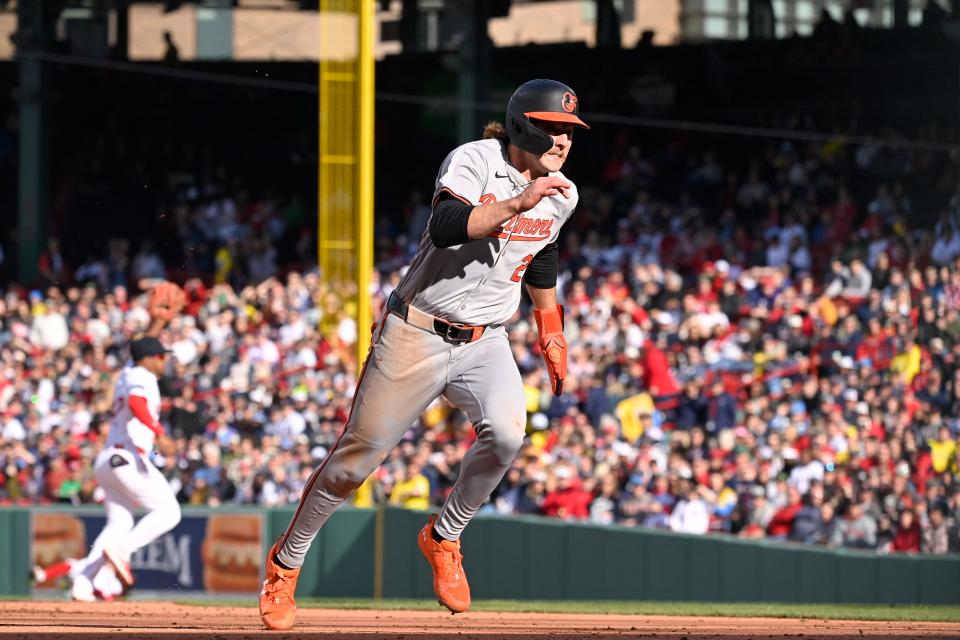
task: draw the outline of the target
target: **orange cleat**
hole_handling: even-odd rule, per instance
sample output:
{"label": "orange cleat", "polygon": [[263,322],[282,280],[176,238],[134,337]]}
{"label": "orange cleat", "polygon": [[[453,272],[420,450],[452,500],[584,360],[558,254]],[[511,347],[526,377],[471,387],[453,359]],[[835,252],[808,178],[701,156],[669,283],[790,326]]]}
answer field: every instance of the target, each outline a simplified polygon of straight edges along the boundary
{"label": "orange cleat", "polygon": [[436,516],[430,516],[426,525],[420,532],[418,539],[419,548],[430,564],[433,571],[433,587],[440,603],[454,613],[461,613],[467,611],[470,605],[470,591],[466,576],[462,566],[462,555],[460,551],[460,540],[436,542],[431,535]]}
{"label": "orange cleat", "polygon": [[275,563],[274,559],[279,541],[271,547],[265,562],[265,578],[259,599],[259,608],[262,621],[267,628],[275,630],[288,630],[294,625],[296,613],[296,606],[294,595],[300,569],[287,570],[281,567]]}

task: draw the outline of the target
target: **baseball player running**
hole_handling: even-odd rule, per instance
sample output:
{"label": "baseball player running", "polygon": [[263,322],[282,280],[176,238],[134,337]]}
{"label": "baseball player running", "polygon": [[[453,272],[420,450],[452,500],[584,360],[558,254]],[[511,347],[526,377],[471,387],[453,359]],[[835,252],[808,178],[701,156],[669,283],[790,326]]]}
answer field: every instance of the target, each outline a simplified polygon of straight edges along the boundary
{"label": "baseball player running", "polygon": [[[161,283],[151,290],[148,305],[152,323],[144,336],[130,342],[131,361],[120,373],[114,385],[110,426],[104,448],[95,460],[94,474],[104,493],[105,524],[86,557],[73,567],[72,598],[81,601],[95,601],[98,583],[110,580],[106,573],[113,572],[126,589],[134,583],[129,561],[132,554],[176,526],[181,518],[180,506],[172,489],[166,479],[148,458],[156,440],[165,434],[159,419],[161,399],[157,378],[163,374],[168,352],[156,336],[181,309],[185,300],[182,290],[173,283]],[[134,513],[137,509],[147,511],[135,524]]]}
{"label": "baseball player running", "polygon": [[383,460],[422,411],[441,394],[467,414],[478,436],[464,459],[459,479],[437,517],[431,516],[417,538],[420,549],[432,567],[434,590],[440,603],[456,614],[470,607],[470,592],[460,553],[460,534],[499,482],[523,442],[526,418],[521,378],[511,352],[504,326],[518,308],[524,283],[534,305],[540,343],[554,392],[560,394],[566,372],[566,347],[556,291],[558,233],[577,205],[577,188],[559,172],[571,150],[574,127],[589,127],[580,119],[578,98],[571,88],[553,80],[533,80],[520,86],[509,100],[505,127],[495,122],[487,126],[483,139],[459,146],[443,161],[436,180],[431,219],[408,271],[374,327],[370,352],[359,379],[350,416],[338,443],[311,476],[288,528],[267,554],[263,587],[259,600],[261,619],[269,629],[289,629],[295,620],[295,585],[305,556],[318,531],[338,506]]}

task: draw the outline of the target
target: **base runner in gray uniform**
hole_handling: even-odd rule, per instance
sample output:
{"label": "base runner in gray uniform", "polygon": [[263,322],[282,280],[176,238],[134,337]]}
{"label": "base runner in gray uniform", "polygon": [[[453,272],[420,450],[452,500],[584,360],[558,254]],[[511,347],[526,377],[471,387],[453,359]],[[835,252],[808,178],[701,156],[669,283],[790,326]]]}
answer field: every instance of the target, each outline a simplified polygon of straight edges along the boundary
{"label": "base runner in gray uniform", "polygon": [[470,608],[470,591],[462,565],[459,537],[468,523],[496,487],[522,444],[526,421],[522,381],[507,339],[505,324],[517,310],[524,284],[533,303],[541,348],[554,393],[560,394],[566,372],[566,345],[556,291],[558,233],[577,205],[577,188],[559,172],[571,148],[574,127],[588,127],[579,117],[579,102],[573,90],[556,80],[532,80],[519,87],[509,101],[505,125],[488,124],[483,139],[462,145],[448,154],[437,175],[431,218],[412,263],[373,330],[372,345],[358,383],[349,420],[337,444],[311,476],[288,528],[268,553],[260,605],[261,619],[269,629],[289,629],[295,621],[295,583],[309,547],[326,520],[384,459],[427,406],[441,394],[467,414],[478,436],[464,459],[458,480],[438,515],[429,519],[417,542],[433,570],[434,589],[440,603],[456,614]]}

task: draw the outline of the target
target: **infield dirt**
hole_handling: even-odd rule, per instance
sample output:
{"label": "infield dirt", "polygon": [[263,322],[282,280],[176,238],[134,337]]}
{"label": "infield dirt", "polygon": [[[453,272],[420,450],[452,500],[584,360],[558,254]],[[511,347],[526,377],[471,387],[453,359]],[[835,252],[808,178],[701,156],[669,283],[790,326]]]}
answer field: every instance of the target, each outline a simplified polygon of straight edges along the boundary
{"label": "infield dirt", "polygon": [[292,632],[269,632],[262,628],[255,607],[207,607],[158,602],[81,603],[41,601],[0,602],[0,636],[59,639],[106,637],[139,638],[218,638],[233,640],[261,638],[314,638],[348,640],[432,640],[585,639],[667,638],[679,640],[789,638],[819,639],[848,638],[949,638],[960,640],[959,623],[835,621],[811,619],[692,617],[477,612],[453,616],[437,608],[438,612],[408,611],[302,609],[298,614],[298,624]]}

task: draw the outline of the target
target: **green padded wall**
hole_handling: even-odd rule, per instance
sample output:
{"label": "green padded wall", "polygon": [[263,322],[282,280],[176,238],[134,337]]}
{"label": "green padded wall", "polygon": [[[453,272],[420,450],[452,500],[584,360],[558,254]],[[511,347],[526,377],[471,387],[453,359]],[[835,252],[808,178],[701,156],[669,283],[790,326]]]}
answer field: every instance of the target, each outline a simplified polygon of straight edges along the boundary
{"label": "green padded wall", "polygon": [[[473,521],[463,537],[464,566],[470,578],[472,594],[478,599],[658,600],[662,601],[931,604],[960,604],[960,556],[881,556],[877,554],[717,536],[692,536],[645,529],[628,529],[529,517],[501,517],[482,514]],[[336,512],[319,534],[307,557],[297,590],[300,597],[372,597],[375,591],[377,511],[345,507]],[[387,507],[379,520],[382,527],[382,596],[389,598],[433,599],[431,574],[417,547],[416,537],[428,514]],[[30,509],[18,507],[0,509],[0,590],[0,595],[28,594]],[[263,509],[265,545],[269,546],[287,528],[294,508]],[[185,512],[205,513],[211,510],[185,508]]]}

